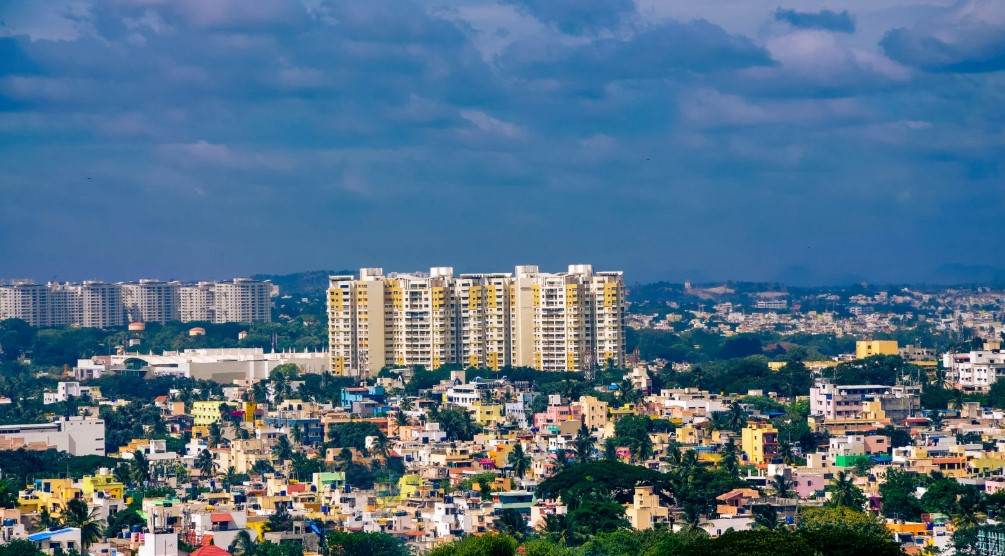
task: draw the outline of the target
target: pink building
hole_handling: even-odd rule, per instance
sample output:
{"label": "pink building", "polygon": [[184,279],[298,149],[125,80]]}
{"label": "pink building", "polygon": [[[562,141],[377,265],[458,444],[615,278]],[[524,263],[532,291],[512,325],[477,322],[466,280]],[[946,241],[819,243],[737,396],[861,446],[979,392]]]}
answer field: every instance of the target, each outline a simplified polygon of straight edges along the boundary
{"label": "pink building", "polygon": [[872,436],[865,436],[863,444],[867,454],[877,454],[881,453],[885,454],[890,452],[890,437],[879,435],[874,435]]}
{"label": "pink building", "polygon": [[550,424],[557,424],[561,422],[573,420],[574,421],[581,421],[581,407],[578,405],[550,405],[544,412],[534,413],[534,426],[539,429]]}
{"label": "pink building", "polygon": [[797,472],[793,478],[793,488],[800,498],[809,498],[819,491],[824,490],[827,485],[827,481],[824,476],[820,474],[802,473]]}

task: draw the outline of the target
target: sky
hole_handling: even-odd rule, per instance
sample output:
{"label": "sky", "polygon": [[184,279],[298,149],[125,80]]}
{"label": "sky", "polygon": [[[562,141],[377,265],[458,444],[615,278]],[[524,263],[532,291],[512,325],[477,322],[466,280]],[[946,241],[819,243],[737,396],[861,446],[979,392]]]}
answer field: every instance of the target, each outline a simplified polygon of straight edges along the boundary
{"label": "sky", "polygon": [[516,264],[538,264],[547,271],[582,262],[626,271],[626,280],[767,280],[810,284],[1005,280],[1005,7],[1001,0],[680,0],[350,0],[346,1],[210,0],[0,0],[0,278],[124,280],[145,277],[189,279],[372,266],[403,272],[448,264],[463,272],[509,270]]}

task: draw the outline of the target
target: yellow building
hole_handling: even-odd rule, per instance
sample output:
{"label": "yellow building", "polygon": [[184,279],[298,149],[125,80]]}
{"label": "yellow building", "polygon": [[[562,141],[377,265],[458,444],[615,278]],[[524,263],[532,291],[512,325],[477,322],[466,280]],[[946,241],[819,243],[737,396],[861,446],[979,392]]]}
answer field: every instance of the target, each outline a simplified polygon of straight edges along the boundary
{"label": "yellow building", "polygon": [[46,508],[52,516],[59,516],[65,507],[66,503],[82,494],[81,489],[76,487],[71,479],[40,479],[35,481],[32,489],[23,492],[19,495],[17,506],[23,513],[34,513]]}
{"label": "yellow building", "polygon": [[768,463],[778,454],[778,431],[770,424],[753,423],[742,429],[741,440],[741,448],[750,463],[757,465]]}
{"label": "yellow building", "polygon": [[579,400],[583,423],[591,430],[595,430],[600,429],[607,425],[609,418],[609,408],[608,403],[592,396],[581,396]]}
{"label": "yellow building", "polygon": [[192,403],[192,415],[194,419],[194,425],[209,425],[213,423],[218,423],[222,418],[221,405],[225,402],[219,401],[197,401]]}
{"label": "yellow building", "polygon": [[95,492],[103,492],[109,498],[115,498],[124,499],[125,485],[117,480],[110,473],[83,477],[80,484],[81,491],[86,498],[90,498]]}
{"label": "yellow building", "polygon": [[473,419],[479,426],[486,427],[496,424],[500,424],[505,421],[504,410],[504,406],[500,404],[488,404],[477,402],[471,405]]}
{"label": "yellow building", "polygon": [[679,443],[687,445],[693,445],[698,443],[699,439],[698,429],[696,429],[693,425],[688,424],[676,429],[676,438]]}
{"label": "yellow building", "polygon": [[635,487],[632,504],[626,508],[626,516],[633,529],[640,530],[652,529],[656,524],[669,522],[669,508],[663,505],[651,486]]}
{"label": "yellow building", "polygon": [[856,359],[864,359],[872,356],[881,355],[899,355],[899,349],[898,342],[894,340],[866,340],[856,342]]}

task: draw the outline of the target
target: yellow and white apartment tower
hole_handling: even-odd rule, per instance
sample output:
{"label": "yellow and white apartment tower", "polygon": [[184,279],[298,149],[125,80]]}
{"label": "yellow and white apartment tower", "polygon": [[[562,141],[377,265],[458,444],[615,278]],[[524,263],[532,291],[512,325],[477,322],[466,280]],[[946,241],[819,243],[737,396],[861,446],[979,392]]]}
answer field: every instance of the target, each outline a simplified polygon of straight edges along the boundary
{"label": "yellow and white apartment tower", "polygon": [[624,285],[622,272],[593,272],[591,265],[572,265],[566,273],[542,273],[536,266],[516,266],[515,273],[463,274],[455,277],[451,267],[433,267],[429,273],[385,274],[381,268],[362,268],[358,276],[330,276],[328,294],[329,338],[332,371],[344,375],[372,375],[387,365],[421,365],[431,370],[446,364],[495,369],[511,366],[524,366],[547,371],[577,371],[609,363],[624,365]]}

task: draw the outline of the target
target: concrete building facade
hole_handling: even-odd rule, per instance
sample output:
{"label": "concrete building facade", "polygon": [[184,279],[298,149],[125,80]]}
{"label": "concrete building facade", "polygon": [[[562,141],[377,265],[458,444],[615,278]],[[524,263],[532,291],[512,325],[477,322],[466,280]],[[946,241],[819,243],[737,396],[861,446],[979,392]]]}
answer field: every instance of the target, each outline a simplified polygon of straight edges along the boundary
{"label": "concrete building facade", "polygon": [[524,366],[547,371],[583,370],[608,363],[624,364],[624,334],[625,294],[622,272],[594,272],[590,265],[572,265],[566,273],[542,273],[536,266],[518,266],[515,273],[464,274],[455,277],[451,267],[434,267],[429,273],[385,274],[378,268],[362,268],[358,276],[330,276],[328,294],[329,338],[332,370],[339,374],[372,375],[386,365],[419,365],[432,370],[446,364],[497,369],[509,366]]}

